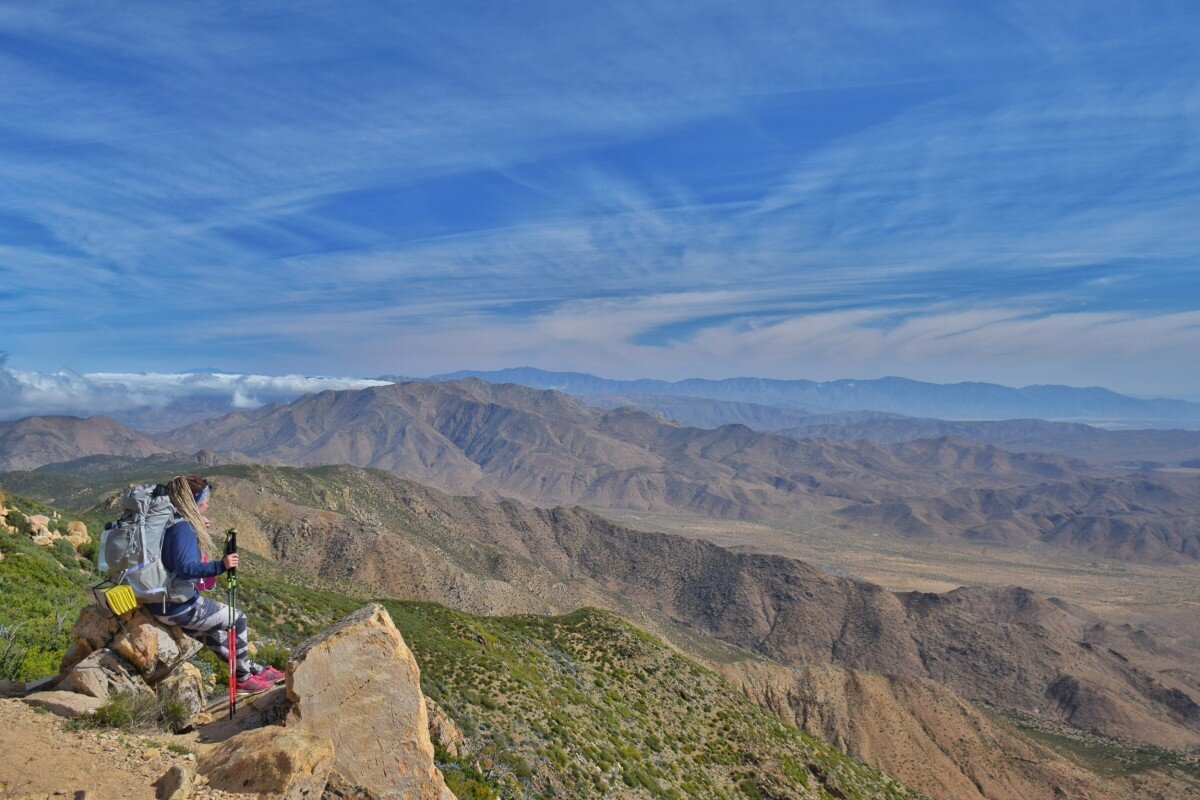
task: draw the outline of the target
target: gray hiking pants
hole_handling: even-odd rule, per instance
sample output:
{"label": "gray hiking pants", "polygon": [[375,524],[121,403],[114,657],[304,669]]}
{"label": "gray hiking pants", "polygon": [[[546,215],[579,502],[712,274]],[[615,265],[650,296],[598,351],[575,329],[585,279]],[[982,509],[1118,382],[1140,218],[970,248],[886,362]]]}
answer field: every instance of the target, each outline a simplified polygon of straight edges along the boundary
{"label": "gray hiking pants", "polygon": [[[225,664],[229,660],[228,637],[230,610],[227,604],[202,596],[197,596],[196,603],[167,615],[153,614],[161,622],[178,626],[187,634],[208,646]],[[249,659],[248,648],[247,619],[241,611],[235,611],[234,622],[236,633],[236,676],[239,681],[252,674],[257,674],[262,668]]]}

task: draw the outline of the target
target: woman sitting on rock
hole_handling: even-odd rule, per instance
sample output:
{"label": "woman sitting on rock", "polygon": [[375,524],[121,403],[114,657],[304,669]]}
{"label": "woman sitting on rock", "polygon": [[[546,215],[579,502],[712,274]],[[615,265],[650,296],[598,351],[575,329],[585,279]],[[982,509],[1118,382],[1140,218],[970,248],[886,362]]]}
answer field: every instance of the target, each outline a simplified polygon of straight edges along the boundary
{"label": "woman sitting on rock", "polygon": [[[193,581],[196,587],[190,599],[149,609],[160,622],[180,627],[184,632],[208,646],[225,663],[229,662],[228,637],[230,610],[226,604],[201,595],[199,591],[213,588],[217,576],[238,565],[238,554],[232,553],[219,560],[207,561],[202,553],[215,551],[204,514],[209,506],[212,490],[210,483],[198,475],[176,476],[167,484],[176,516],[165,530],[162,551],[163,565],[174,576]],[[285,676],[273,667],[260,665],[250,660],[248,650],[247,619],[240,610],[235,612],[237,692],[241,694],[257,692],[268,688]]]}

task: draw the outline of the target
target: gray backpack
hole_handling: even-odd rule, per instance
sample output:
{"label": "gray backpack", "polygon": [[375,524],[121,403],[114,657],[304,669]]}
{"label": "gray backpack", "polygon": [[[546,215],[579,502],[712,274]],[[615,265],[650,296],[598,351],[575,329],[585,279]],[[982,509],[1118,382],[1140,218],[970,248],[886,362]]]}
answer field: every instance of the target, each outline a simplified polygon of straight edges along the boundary
{"label": "gray backpack", "polygon": [[172,576],[162,563],[162,547],[165,530],[175,517],[175,510],[166,487],[158,484],[141,484],[128,488],[122,496],[123,514],[119,520],[107,524],[101,538],[98,561],[99,570],[105,571],[113,583],[129,585],[139,602],[146,604],[153,602],[180,602],[189,598],[192,593],[186,593],[181,596],[172,596]]}

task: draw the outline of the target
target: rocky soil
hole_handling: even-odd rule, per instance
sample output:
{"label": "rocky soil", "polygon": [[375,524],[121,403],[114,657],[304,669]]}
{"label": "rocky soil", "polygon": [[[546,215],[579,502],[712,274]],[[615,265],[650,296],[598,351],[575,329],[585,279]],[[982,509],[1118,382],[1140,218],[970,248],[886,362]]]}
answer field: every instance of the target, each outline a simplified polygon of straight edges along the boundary
{"label": "rocky soil", "polygon": [[[88,800],[156,800],[156,782],[174,766],[193,771],[196,761],[195,746],[170,735],[93,729],[70,730],[62,718],[52,713],[37,710],[16,699],[0,700],[0,798],[69,798],[86,791]],[[200,800],[245,800],[245,796],[223,792],[201,785],[194,796]]]}

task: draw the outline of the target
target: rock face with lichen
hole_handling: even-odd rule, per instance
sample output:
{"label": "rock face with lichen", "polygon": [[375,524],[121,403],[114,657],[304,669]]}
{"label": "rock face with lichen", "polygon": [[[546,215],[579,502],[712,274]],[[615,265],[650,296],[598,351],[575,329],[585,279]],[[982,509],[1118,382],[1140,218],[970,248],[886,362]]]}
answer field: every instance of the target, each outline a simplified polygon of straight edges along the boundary
{"label": "rock face with lichen", "polygon": [[330,738],[334,749],[333,768],[347,781],[384,800],[454,800],[435,764],[426,705],[420,686],[420,672],[415,658],[383,606],[371,603],[295,649],[287,666],[287,692],[292,704],[286,725]]}
{"label": "rock face with lichen", "polygon": [[[294,650],[288,664],[282,724],[261,724],[261,709],[245,708],[230,724],[236,727],[251,724],[199,759],[198,770],[214,788],[292,798],[366,798],[370,800],[456,800],[434,762],[434,749],[430,736],[429,703],[421,691],[419,666],[388,613],[380,604],[371,604],[353,613]],[[462,745],[462,732],[439,710],[438,738],[455,747]],[[264,701],[273,708],[276,700]]]}
{"label": "rock face with lichen", "polygon": [[434,701],[426,696],[425,701],[429,724],[430,736],[432,741],[436,746],[441,747],[450,758],[457,759],[465,756],[468,750],[465,737],[462,730],[448,714]]}

